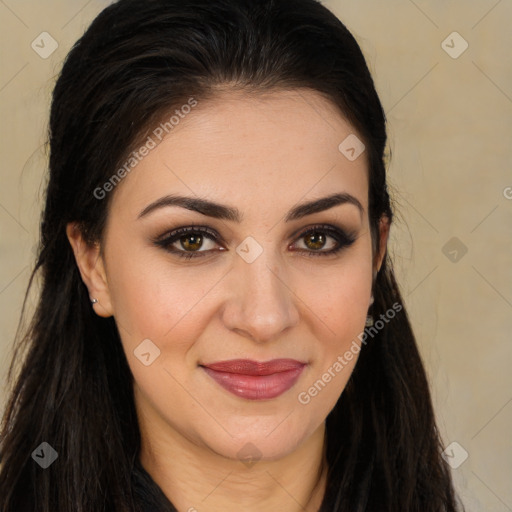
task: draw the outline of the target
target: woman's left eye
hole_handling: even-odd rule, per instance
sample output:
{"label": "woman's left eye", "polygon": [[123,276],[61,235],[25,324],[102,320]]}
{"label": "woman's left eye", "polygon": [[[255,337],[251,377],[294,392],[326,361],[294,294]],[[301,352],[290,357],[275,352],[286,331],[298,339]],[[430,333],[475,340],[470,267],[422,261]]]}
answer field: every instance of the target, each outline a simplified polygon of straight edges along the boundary
{"label": "woman's left eye", "polygon": [[[169,232],[165,237],[154,240],[155,245],[163,248],[167,251],[180,257],[186,258],[203,257],[207,253],[211,253],[219,243],[219,236],[213,231],[206,227],[200,226],[189,226]],[[309,256],[326,256],[334,254],[354,243],[355,237],[337,228],[322,225],[310,228],[302,232],[297,238],[297,242],[291,245],[293,251],[304,252]],[[302,242],[303,247],[296,247],[298,242]],[[216,250],[227,250],[223,247]]]}
{"label": "woman's left eye", "polygon": [[[305,251],[308,256],[327,256],[335,254],[351,245],[355,242],[355,237],[337,228],[329,226],[316,226],[307,230],[300,235],[298,239],[303,241],[305,248],[298,248],[301,252]],[[331,239],[330,243],[327,241]]]}

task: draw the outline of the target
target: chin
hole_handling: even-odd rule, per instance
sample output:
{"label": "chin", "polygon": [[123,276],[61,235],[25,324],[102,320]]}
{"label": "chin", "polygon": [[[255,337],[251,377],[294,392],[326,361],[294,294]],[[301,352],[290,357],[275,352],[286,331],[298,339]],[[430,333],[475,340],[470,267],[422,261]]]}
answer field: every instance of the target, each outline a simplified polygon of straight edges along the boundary
{"label": "chin", "polygon": [[203,442],[214,452],[226,458],[240,461],[250,467],[257,461],[271,461],[280,459],[289,455],[308,439],[318,426],[313,426],[309,429],[305,429],[305,422],[294,422],[290,419],[295,415],[299,416],[293,411],[288,418],[284,415],[255,418],[247,417],[243,419],[247,421],[235,421],[228,426],[229,434],[222,430],[222,436],[217,433],[210,433],[203,437]]}

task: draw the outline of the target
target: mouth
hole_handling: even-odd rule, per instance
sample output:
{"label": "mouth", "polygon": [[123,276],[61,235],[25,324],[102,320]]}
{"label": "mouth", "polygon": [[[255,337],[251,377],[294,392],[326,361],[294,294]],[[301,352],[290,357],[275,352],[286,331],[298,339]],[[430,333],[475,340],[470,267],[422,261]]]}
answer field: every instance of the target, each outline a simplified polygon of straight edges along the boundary
{"label": "mouth", "polygon": [[306,366],[306,363],[291,359],[277,359],[265,362],[242,359],[203,364],[199,365],[206,373],[222,387],[236,396],[251,400],[267,400],[278,397],[293,386]]}

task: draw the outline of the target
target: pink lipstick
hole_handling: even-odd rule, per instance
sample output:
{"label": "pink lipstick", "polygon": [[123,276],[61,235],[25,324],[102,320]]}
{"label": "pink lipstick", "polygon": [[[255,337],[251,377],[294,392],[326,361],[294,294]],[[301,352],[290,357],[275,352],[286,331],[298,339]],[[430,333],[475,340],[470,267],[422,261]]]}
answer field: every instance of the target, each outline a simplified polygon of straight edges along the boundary
{"label": "pink lipstick", "polygon": [[237,396],[252,400],[265,400],[277,397],[292,387],[307,364],[291,359],[277,359],[265,362],[261,362],[244,359],[237,359],[200,365],[206,373],[225,389]]}

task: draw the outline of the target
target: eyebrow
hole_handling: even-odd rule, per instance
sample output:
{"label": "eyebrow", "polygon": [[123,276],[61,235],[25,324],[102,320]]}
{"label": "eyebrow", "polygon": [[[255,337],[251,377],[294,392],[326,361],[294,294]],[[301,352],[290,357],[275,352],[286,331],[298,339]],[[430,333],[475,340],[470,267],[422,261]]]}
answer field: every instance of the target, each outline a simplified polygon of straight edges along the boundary
{"label": "eyebrow", "polygon": [[[200,214],[211,217],[241,223],[243,215],[237,208],[213,202],[205,199],[176,195],[167,195],[153,202],[144,208],[139,214],[137,218],[141,218],[160,208],[176,206],[200,213]],[[362,217],[364,212],[364,208],[358,199],[352,195],[347,193],[336,193],[325,197],[302,203],[292,208],[287,214],[285,218],[285,222],[297,220],[309,215],[327,210],[339,205],[346,204],[351,204],[357,207]]]}

